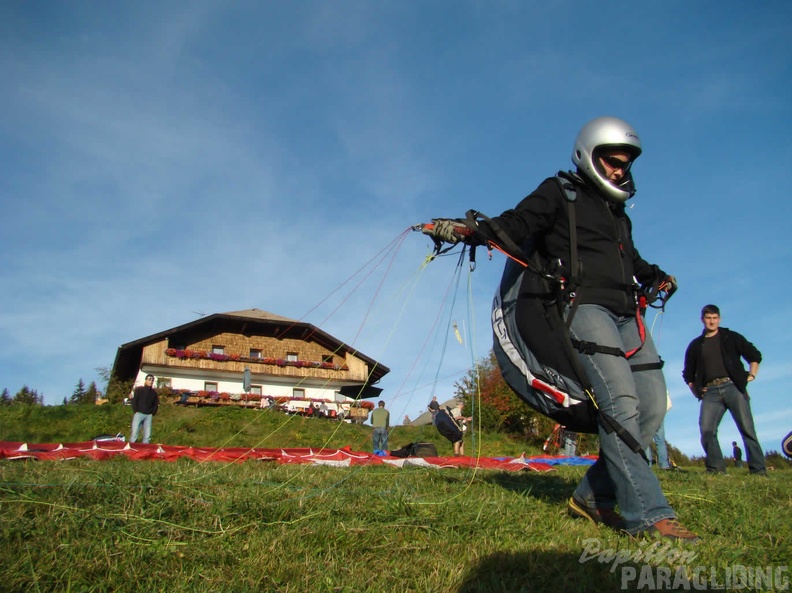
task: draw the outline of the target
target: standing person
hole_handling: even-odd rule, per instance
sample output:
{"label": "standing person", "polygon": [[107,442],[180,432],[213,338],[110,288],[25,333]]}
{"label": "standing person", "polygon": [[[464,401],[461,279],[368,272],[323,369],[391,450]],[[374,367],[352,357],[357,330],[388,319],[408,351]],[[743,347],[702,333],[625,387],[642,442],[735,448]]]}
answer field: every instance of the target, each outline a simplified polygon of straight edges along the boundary
{"label": "standing person", "polygon": [[[632,226],[624,204],[635,192],[631,166],[643,150],[638,135],[629,124],[614,117],[600,117],[589,122],[579,131],[571,155],[577,171],[562,175],[575,192],[574,209],[556,179],[548,178],[516,207],[489,220],[477,220],[474,227],[453,219],[436,219],[422,230],[439,241],[454,243],[461,241],[471,244],[504,243],[504,237],[521,249],[531,245],[541,262],[565,303],[570,336],[580,347],[579,360],[592,387],[599,410],[617,421],[635,443],[630,446],[600,421],[597,427],[601,449],[597,462],[590,467],[567,505],[571,515],[625,530],[632,535],[655,532],[672,539],[697,540],[697,536],[682,526],[662,492],[658,479],[645,460],[643,451],[663,421],[666,405],[666,388],[659,357],[649,332],[641,332],[634,278],[643,284],[676,288],[676,280],[641,257],[632,240]],[[537,295],[521,291],[514,313],[522,335],[531,335],[532,329],[520,314]],[[613,352],[627,352],[639,348],[629,361]],[[573,291],[560,280],[569,278],[578,290]],[[460,223],[470,232],[460,233]],[[596,346],[590,352],[583,345]]]}
{"label": "standing person", "polygon": [[388,444],[389,412],[385,407],[384,401],[379,401],[378,406],[371,414],[371,423],[374,428],[372,433],[373,447],[373,451],[387,451]]}
{"label": "standing person", "polygon": [[[657,466],[665,470],[670,469],[670,465],[664,427],[664,420],[652,439],[655,445],[657,452]],[[651,445],[646,448],[647,458],[651,464],[653,460]]]}
{"label": "standing person", "polygon": [[[704,328],[702,334],[691,342],[686,350],[683,377],[692,392],[701,402],[699,421],[702,446],[706,455],[705,466],[708,473],[726,473],[725,462],[718,439],[718,427],[726,411],[730,412],[742,437],[746,451],[749,470],[752,474],[767,475],[762,448],[757,438],[746,385],[757,377],[762,357],[758,349],[739,333],[720,326],[720,312],[717,306],[710,304],[702,308],[701,318]],[[741,358],[749,363],[749,371],[745,370]]]}
{"label": "standing person", "polygon": [[134,412],[131,430],[130,443],[135,443],[141,426],[143,427],[143,434],[142,443],[147,444],[150,442],[153,416],[157,414],[159,402],[157,391],[153,388],[154,378],[153,374],[146,375],[144,385],[134,389],[131,405]]}
{"label": "standing person", "polygon": [[732,444],[733,449],[732,449],[735,466],[737,468],[742,468],[743,466],[742,455],[742,451],[735,440]]}
{"label": "standing person", "polygon": [[568,457],[573,457],[576,455],[577,443],[577,433],[569,430],[562,426],[561,431],[562,448],[564,455]]}
{"label": "standing person", "polygon": [[428,407],[432,415],[432,422],[440,434],[452,444],[455,456],[464,456],[464,451],[463,432],[453,417],[451,412],[447,407],[444,411],[434,398]]}

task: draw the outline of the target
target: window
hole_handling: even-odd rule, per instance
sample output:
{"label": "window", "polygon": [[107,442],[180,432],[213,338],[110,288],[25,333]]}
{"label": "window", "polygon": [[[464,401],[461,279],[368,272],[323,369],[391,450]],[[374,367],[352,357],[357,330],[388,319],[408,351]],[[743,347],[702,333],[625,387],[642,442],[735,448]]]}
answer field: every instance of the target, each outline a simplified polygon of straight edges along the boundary
{"label": "window", "polygon": [[287,352],[286,358],[287,362],[294,362],[298,361],[298,353],[292,352],[288,353]]}
{"label": "window", "polygon": [[172,379],[170,378],[166,378],[162,377],[164,378],[157,378],[157,387],[160,388],[171,388]]}
{"label": "window", "polygon": [[208,392],[217,392],[218,390],[218,383],[216,382],[205,382],[204,386],[204,390]]}
{"label": "window", "polygon": [[261,395],[262,393],[262,386],[258,385],[251,385],[249,393],[255,395]]}
{"label": "window", "polygon": [[262,351],[259,349],[254,349],[250,348],[249,358],[254,359],[261,359],[262,357]]}
{"label": "window", "polygon": [[323,355],[322,358],[322,363],[327,363],[332,364],[334,361],[333,355]]}
{"label": "window", "polygon": [[292,397],[298,399],[305,399],[305,390],[300,388],[294,388],[293,391]]}
{"label": "window", "polygon": [[215,354],[220,354],[220,355],[224,354],[224,346],[220,345],[213,345],[212,348],[212,353]]}

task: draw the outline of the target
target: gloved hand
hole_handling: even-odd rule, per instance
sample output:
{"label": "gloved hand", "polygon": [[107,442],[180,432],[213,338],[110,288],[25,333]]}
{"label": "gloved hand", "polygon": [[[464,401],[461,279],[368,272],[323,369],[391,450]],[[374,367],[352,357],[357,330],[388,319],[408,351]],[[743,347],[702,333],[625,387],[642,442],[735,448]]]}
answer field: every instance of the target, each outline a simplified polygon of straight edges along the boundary
{"label": "gloved hand", "polygon": [[455,228],[460,227],[464,228],[464,224],[459,220],[451,219],[432,219],[433,228],[422,228],[422,233],[429,235],[447,243],[455,244],[466,237],[456,232]]}
{"label": "gloved hand", "polygon": [[661,288],[667,292],[669,296],[675,292],[678,288],[678,284],[676,278],[672,275],[667,275],[661,284]]}

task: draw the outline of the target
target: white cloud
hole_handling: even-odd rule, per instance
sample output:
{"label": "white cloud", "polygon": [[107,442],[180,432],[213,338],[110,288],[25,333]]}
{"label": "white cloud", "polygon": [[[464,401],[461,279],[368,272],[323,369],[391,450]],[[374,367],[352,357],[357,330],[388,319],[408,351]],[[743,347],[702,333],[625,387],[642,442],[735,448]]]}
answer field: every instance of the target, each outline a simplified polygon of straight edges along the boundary
{"label": "white cloud", "polygon": [[[640,121],[648,150],[636,166],[641,192],[632,212],[641,253],[679,275],[683,285],[656,331],[674,404],[667,428],[670,442],[697,450],[697,404],[679,378],[685,346],[700,330],[700,305],[715,299],[765,355],[760,378],[752,389],[760,432],[775,438],[786,418],[771,412],[790,409],[783,397],[790,340],[778,328],[791,310],[781,298],[792,286],[782,273],[789,250],[783,240],[789,207],[778,192],[789,153],[783,51],[787,43],[780,17],[770,26],[755,11],[724,9],[703,46],[697,33],[714,18],[709,10],[684,8],[686,16],[640,8],[619,14],[626,41],[641,38],[614,74],[607,61],[579,57],[580,47],[596,47],[603,33],[589,26],[595,7],[462,3],[454,9],[354,2],[342,8],[311,2],[297,10],[288,5],[225,5],[209,2],[186,5],[70,8],[62,12],[57,35],[21,9],[0,8],[10,28],[0,43],[6,91],[0,99],[0,146],[3,150],[0,226],[11,249],[0,251],[0,369],[11,390],[26,382],[57,402],[96,367],[110,364],[119,344],[192,320],[197,310],[209,313],[255,307],[313,322],[393,368],[385,393],[412,414],[423,409],[437,375],[441,391],[450,392],[457,374],[489,350],[488,310],[503,259],[487,262],[482,249],[472,282],[475,305],[475,353],[445,339],[445,325],[432,326],[455,262],[441,259],[429,265],[413,293],[400,292],[422,263],[429,240],[415,233],[405,239],[380,288],[376,273],[342,303],[338,295],[312,312],[314,305],[409,225],[433,216],[460,216],[472,206],[492,216],[513,205],[546,176],[567,165],[573,133],[587,117],[617,110]],[[717,49],[731,44],[744,61],[738,76]],[[453,319],[466,318],[467,296],[462,287]],[[30,348],[40,352],[34,363],[19,357]],[[707,73],[689,61],[702,54]]]}

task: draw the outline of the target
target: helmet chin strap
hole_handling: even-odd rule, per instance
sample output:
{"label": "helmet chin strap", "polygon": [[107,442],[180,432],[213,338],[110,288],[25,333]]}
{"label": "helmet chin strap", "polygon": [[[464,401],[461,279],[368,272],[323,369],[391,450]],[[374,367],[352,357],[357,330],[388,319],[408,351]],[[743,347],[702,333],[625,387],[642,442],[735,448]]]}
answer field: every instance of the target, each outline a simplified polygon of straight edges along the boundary
{"label": "helmet chin strap", "polygon": [[629,193],[628,200],[635,196],[636,190],[634,181],[631,170],[617,187]]}
{"label": "helmet chin strap", "polygon": [[[616,205],[623,204],[634,196],[636,192],[632,172],[629,172],[618,185],[610,182],[604,176],[596,177],[596,171],[592,172],[591,176],[586,174],[586,171],[578,167],[576,172],[578,178],[595,190],[599,192],[607,202]],[[606,187],[603,186],[608,183],[614,188],[623,191],[629,195],[623,200],[618,199],[609,194]]]}
{"label": "helmet chin strap", "polygon": [[620,183],[612,183],[605,178],[604,177],[602,183],[609,183],[611,186],[628,194],[624,200],[621,200],[609,195],[607,191],[603,192],[608,201],[618,204],[624,204],[629,200],[633,198],[636,192],[634,181],[632,176],[632,172],[629,172],[621,181]]}

